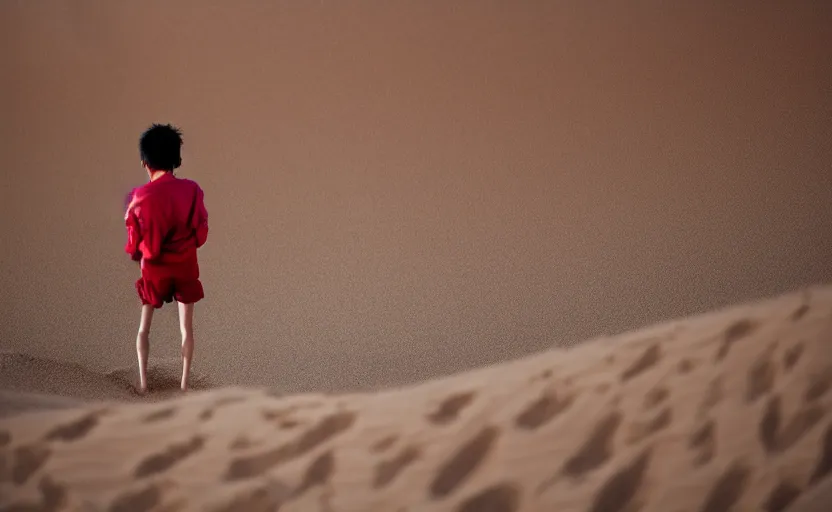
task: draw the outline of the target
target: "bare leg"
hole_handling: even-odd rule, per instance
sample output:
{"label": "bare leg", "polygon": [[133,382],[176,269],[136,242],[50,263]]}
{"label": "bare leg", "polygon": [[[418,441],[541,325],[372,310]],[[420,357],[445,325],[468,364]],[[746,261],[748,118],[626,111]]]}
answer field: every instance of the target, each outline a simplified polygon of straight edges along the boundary
{"label": "bare leg", "polygon": [[183,368],[181,382],[181,389],[185,392],[188,388],[188,381],[193,354],[194,346],[193,321],[194,303],[186,304],[178,303],[178,307],[181,333],[182,337],[182,348]]}
{"label": "bare leg", "polygon": [[147,391],[147,364],[149,353],[149,336],[154,310],[152,305],[142,305],[140,324],[136,342],[137,353],[138,357],[140,383],[139,392],[143,394]]}

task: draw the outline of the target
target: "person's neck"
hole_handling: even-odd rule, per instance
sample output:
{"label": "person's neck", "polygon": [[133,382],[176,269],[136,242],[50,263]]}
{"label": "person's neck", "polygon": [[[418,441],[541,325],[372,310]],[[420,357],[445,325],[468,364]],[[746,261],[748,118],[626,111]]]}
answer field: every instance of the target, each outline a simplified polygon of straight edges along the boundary
{"label": "person's neck", "polygon": [[157,170],[155,171],[151,171],[150,174],[150,181],[152,182],[162,177],[166,174],[166,171],[161,170]]}

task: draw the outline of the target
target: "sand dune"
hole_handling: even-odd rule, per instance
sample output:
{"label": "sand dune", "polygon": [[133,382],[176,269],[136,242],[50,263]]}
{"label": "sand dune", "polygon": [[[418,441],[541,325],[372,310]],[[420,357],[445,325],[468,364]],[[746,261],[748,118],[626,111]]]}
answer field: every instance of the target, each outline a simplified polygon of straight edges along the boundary
{"label": "sand dune", "polygon": [[[55,510],[334,511],[398,511],[512,512],[552,510],[601,512],[691,510],[714,511],[770,510],[804,512],[821,510],[832,483],[832,286],[817,287],[631,331],[415,385],[371,393],[278,396],[263,389],[224,388],[195,392],[160,403],[107,403],[25,413],[0,419],[0,494],[7,505]],[[106,386],[96,396],[104,396],[130,377],[86,375],[74,390]],[[15,367],[40,367],[48,364],[35,360]],[[81,373],[63,366],[64,377]]]}
{"label": "sand dune", "polygon": [[[0,335],[0,502],[72,510],[188,509],[375,510],[491,510],[602,510],[611,502],[632,510],[777,510],[821,492],[821,475],[832,467],[829,387],[822,378],[829,359],[830,288],[792,294],[695,318],[687,315],[832,279],[831,173],[832,84],[832,2],[701,2],[683,7],[655,2],[214,2],[40,2],[0,2],[4,172],[0,195],[3,316]],[[153,122],[172,122],[185,130],[183,177],[196,179],[206,191],[212,233],[199,259],[207,297],[197,308],[197,366],[192,394],[177,393],[179,336],[175,308],[164,308],[153,322],[149,396],[138,397],[131,339],[137,326],[136,267],[123,253],[122,193],[146,181],[134,147],[140,131]],[[587,343],[564,353],[549,347],[676,317],[679,321]],[[607,428],[609,445],[584,440],[599,426]],[[220,385],[278,388],[283,396]],[[231,465],[251,471],[246,478],[226,479]],[[297,396],[307,390],[367,394]]]}

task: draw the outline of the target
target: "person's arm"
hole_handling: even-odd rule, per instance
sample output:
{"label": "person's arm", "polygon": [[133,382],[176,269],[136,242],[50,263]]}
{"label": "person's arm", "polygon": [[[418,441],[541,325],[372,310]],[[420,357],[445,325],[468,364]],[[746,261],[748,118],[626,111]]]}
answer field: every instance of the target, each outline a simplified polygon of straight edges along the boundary
{"label": "person's arm", "polygon": [[196,244],[197,248],[202,247],[206,242],[208,234],[208,213],[204,203],[204,192],[198,186],[197,191],[196,204],[193,221],[193,226],[196,236]]}
{"label": "person's arm", "polygon": [[128,238],[125,250],[135,262],[143,258],[150,261],[156,259],[161,251],[161,244],[165,234],[161,232],[161,224],[160,219],[156,219],[148,209],[139,205],[133,205],[126,214],[126,223]]}
{"label": "person's arm", "polygon": [[130,207],[128,207],[125,217],[125,222],[127,234],[127,241],[124,248],[125,252],[130,255],[131,259],[134,261],[140,261],[142,256],[139,246],[141,239],[141,233],[137,217]]}

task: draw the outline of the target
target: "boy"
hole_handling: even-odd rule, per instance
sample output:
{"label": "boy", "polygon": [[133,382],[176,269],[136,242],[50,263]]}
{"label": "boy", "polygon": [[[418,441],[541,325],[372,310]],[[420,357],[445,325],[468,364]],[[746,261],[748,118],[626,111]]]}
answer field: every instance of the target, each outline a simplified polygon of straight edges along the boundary
{"label": "boy", "polygon": [[149,350],[149,334],[154,310],[175,299],[178,305],[182,345],[183,368],[180,388],[186,392],[194,347],[193,324],[194,304],[205,296],[199,277],[197,249],[205,243],[208,232],[207,217],[203,191],[195,181],[175,177],[173,171],[181,165],[180,149],[183,143],[180,130],[170,125],[154,124],[140,136],[139,147],[141,163],[149,178],[148,183],[134,190],[125,215],[127,238],[125,250],[133,260],[141,262],[141,277],[135,284],[142,306],[140,323],[136,343],[138,357],[140,382],[139,392],[143,394],[147,391],[147,362]]}

